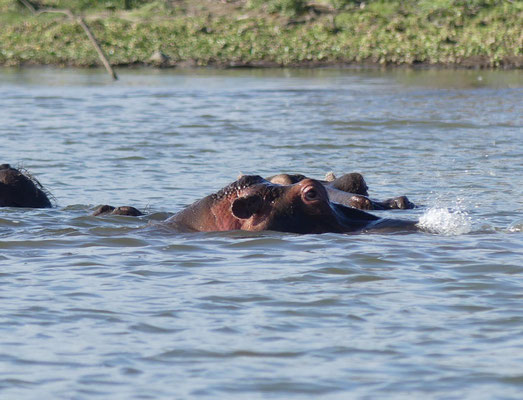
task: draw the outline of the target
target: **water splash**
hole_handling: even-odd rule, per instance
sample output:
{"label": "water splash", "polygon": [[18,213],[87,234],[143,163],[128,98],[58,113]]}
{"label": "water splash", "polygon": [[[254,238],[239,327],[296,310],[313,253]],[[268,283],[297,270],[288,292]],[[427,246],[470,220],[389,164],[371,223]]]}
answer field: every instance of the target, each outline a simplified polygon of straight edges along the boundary
{"label": "water splash", "polygon": [[472,231],[472,220],[468,213],[463,208],[462,201],[458,199],[454,208],[443,207],[436,205],[430,208],[420,217],[418,226],[430,232],[447,235],[460,235],[468,233]]}
{"label": "water splash", "polygon": [[523,219],[520,219],[510,224],[507,229],[508,232],[511,233],[523,232]]}

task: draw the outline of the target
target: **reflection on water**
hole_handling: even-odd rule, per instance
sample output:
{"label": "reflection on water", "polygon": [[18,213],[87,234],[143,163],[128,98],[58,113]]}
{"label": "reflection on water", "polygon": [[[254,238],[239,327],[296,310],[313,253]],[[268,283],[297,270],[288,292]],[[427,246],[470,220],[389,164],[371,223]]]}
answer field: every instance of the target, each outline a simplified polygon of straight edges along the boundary
{"label": "reflection on water", "polygon": [[[0,363],[0,391],[2,398],[205,398],[399,398],[428,396],[435,398],[519,398],[523,382],[519,352],[523,342],[521,305],[522,194],[521,75],[520,71],[385,71],[311,70],[173,71],[127,70],[115,84],[99,70],[8,69],[0,71],[0,136],[2,163],[21,164],[35,174],[57,199],[57,207],[49,210],[0,209],[0,280],[2,301]],[[379,199],[405,194],[422,208],[376,214],[420,220],[436,233],[337,235],[296,235],[268,232],[178,233],[157,224],[173,212],[235,180],[240,172],[267,176],[279,172],[297,172],[320,178],[329,170],[339,173],[359,170],[367,178],[371,197]],[[96,204],[133,205],[149,212],[143,217],[108,216],[100,218],[89,216]]]}

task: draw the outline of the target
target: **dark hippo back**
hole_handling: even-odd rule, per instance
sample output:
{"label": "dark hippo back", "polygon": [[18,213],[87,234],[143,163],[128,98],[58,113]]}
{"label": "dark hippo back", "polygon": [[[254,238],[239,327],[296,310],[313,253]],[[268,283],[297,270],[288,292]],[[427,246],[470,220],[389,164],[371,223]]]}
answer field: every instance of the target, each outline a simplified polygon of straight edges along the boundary
{"label": "dark hippo back", "polygon": [[42,185],[33,177],[26,172],[25,174],[19,170],[11,167],[9,164],[2,164],[0,167],[0,207],[18,207],[41,208],[46,208],[53,207]]}

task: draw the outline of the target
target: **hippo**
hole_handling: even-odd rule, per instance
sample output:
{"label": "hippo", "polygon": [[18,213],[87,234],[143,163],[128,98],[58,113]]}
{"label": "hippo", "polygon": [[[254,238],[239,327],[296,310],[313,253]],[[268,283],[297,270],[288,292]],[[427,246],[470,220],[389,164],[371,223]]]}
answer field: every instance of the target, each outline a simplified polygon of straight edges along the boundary
{"label": "hippo", "polygon": [[91,215],[95,216],[108,215],[119,215],[136,216],[140,216],[144,215],[143,213],[134,207],[130,206],[122,206],[116,207],[109,205],[101,205],[95,209],[95,210]]}
{"label": "hippo", "polygon": [[0,164],[0,207],[15,207],[38,208],[48,208],[53,207],[48,195],[42,185],[26,171],[22,171],[18,169],[13,168],[8,164]]}
{"label": "hippo", "polygon": [[236,181],[217,192],[201,199],[166,220],[165,223],[179,230],[192,231],[224,231],[237,230],[256,231],[269,230],[302,234],[319,233],[346,233],[370,230],[417,230],[416,223],[411,221],[380,218],[367,212],[330,201],[327,189],[320,181],[308,178],[286,185],[273,183],[257,175],[245,175]]}
{"label": "hippo", "polygon": [[[365,210],[411,209],[416,207],[406,196],[402,196],[389,199],[382,201],[373,200],[368,197],[368,187],[363,177],[360,173],[353,173],[345,174],[337,179],[332,173],[328,173],[325,180],[320,181],[325,187],[329,195],[330,200],[354,208]],[[296,183],[308,177],[300,174],[277,174],[266,179],[273,183],[286,185]]]}

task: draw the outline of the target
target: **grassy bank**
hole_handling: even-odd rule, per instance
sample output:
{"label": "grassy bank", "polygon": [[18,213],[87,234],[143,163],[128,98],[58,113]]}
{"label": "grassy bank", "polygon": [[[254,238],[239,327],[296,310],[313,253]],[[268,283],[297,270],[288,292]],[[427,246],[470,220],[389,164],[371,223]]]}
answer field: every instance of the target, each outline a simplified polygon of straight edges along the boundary
{"label": "grassy bank", "polygon": [[[523,65],[523,39],[521,25],[523,18],[523,1],[465,0],[378,1],[320,0],[313,2],[294,0],[227,0],[175,0],[171,1],[117,0],[96,1],[86,0],[40,0],[41,4],[51,7],[71,8],[77,15],[83,15],[105,51],[113,65],[153,64],[165,66],[190,65],[205,66],[300,66],[350,64],[409,65],[415,64],[472,67],[519,68]],[[16,0],[0,0],[0,65],[59,65],[90,66],[99,64],[99,59],[82,29],[77,23],[59,14],[34,15]],[[151,56],[159,52],[166,57],[151,60]]]}

